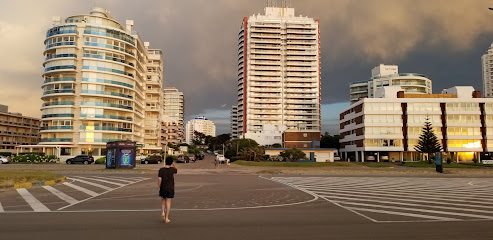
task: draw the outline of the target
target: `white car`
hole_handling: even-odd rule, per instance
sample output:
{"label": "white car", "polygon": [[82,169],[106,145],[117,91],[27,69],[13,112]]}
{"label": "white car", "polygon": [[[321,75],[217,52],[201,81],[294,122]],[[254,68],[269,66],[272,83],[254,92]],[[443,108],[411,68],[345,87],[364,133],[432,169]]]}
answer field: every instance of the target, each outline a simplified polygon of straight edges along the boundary
{"label": "white car", "polygon": [[220,164],[221,163],[226,161],[226,158],[223,156],[225,155],[219,154],[216,156],[216,162],[217,160]]}
{"label": "white car", "polygon": [[0,164],[4,164],[9,163],[9,161],[8,157],[2,156],[0,156]]}

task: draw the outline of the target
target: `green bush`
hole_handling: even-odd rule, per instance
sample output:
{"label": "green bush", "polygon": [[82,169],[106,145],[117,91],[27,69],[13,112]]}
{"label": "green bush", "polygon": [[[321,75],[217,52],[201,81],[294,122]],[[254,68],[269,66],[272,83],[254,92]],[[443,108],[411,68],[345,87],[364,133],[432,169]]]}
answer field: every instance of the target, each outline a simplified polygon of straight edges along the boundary
{"label": "green bush", "polygon": [[451,158],[447,158],[446,162],[447,164],[451,164],[452,163],[452,159]]}
{"label": "green bush", "polygon": [[45,156],[45,153],[43,152],[23,152],[18,154],[19,155],[34,155]]}
{"label": "green bush", "polygon": [[477,158],[473,158],[472,161],[476,164],[478,164],[478,159]]}
{"label": "green bush", "polygon": [[102,158],[98,158],[95,162],[95,164],[105,164],[105,161],[106,157],[100,157]]}
{"label": "green bush", "polygon": [[13,155],[11,152],[0,152],[0,156],[2,156],[9,157]]}
{"label": "green bush", "polygon": [[57,163],[58,161],[58,159],[53,155],[48,155],[48,156],[37,154],[39,153],[35,153],[31,154],[26,154],[15,156],[12,158],[12,162],[15,163]]}

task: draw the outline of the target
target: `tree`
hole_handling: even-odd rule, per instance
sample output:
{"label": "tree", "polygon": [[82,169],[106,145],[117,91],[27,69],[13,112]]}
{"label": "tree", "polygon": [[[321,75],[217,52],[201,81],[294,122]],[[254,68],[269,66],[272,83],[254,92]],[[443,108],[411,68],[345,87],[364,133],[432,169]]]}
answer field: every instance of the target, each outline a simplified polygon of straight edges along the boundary
{"label": "tree", "polygon": [[274,148],[282,148],[282,145],[278,143],[273,144],[271,147]]}
{"label": "tree", "polygon": [[322,135],[320,143],[320,147],[323,148],[334,148],[339,149],[339,139],[340,139],[339,135],[336,135],[332,136],[327,132],[325,132],[324,135]]}
{"label": "tree", "polygon": [[192,143],[195,145],[201,145],[206,144],[206,141],[207,137],[204,133],[196,131],[194,131],[192,139]]}
{"label": "tree", "polygon": [[427,117],[423,127],[421,136],[418,138],[420,139],[418,143],[419,144],[415,146],[415,150],[421,153],[425,153],[428,154],[428,163],[431,164],[431,157],[433,153],[439,152],[443,149],[442,148],[439,141],[436,136],[432,127],[432,125],[428,117]]}
{"label": "tree", "polygon": [[306,158],[306,154],[302,151],[294,147],[295,148],[288,149],[280,153],[280,156],[284,159],[292,161],[290,162],[295,162],[301,159],[305,159]]}

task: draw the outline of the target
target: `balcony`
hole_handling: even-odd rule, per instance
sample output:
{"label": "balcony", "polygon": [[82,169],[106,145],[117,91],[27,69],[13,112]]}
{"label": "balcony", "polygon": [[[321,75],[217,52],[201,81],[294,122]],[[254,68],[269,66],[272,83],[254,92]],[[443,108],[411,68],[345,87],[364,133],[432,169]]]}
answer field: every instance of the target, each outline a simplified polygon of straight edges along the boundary
{"label": "balcony", "polygon": [[41,126],[41,131],[52,130],[71,130],[74,128],[71,126],[43,126],[42,128]]}
{"label": "balcony", "polygon": [[84,94],[93,94],[100,95],[113,96],[126,98],[131,99],[133,99],[133,96],[116,92],[106,91],[88,90],[82,90],[81,93]]}
{"label": "balcony", "polygon": [[129,121],[133,121],[133,119],[132,117],[128,117],[112,115],[94,115],[84,114],[80,114],[80,117],[83,118],[88,118],[105,119],[118,120]]}
{"label": "balcony", "polygon": [[41,142],[47,142],[51,143],[56,142],[72,142],[72,138],[43,138],[42,137]]}
{"label": "balcony", "polygon": [[43,95],[60,94],[74,94],[75,92],[75,90],[71,89],[55,89],[53,90],[48,90],[43,92]]}
{"label": "balcony", "polygon": [[281,34],[271,34],[257,33],[253,33],[249,36],[252,38],[270,38],[279,39],[281,38]]}
{"label": "balcony", "polygon": [[61,106],[61,105],[65,106],[70,105],[74,105],[74,102],[72,101],[62,101],[58,102],[49,102],[43,103],[42,107],[55,106]]}
{"label": "balcony", "polygon": [[81,105],[84,106],[94,106],[105,107],[118,108],[128,110],[133,110],[133,107],[124,105],[108,103],[98,102],[81,102]]}
{"label": "balcony", "polygon": [[74,82],[76,80],[75,77],[62,77],[60,78],[46,78],[44,82],[44,84],[50,83],[53,82],[62,82],[66,81],[69,82],[67,81]]}
{"label": "balcony", "polygon": [[250,71],[251,76],[252,75],[261,76],[272,76],[281,77],[282,74],[281,71]]}
{"label": "balcony", "polygon": [[110,131],[127,132],[132,132],[132,129],[122,128],[117,127],[99,126],[80,126],[80,130],[85,130],[106,131]]}
{"label": "balcony", "polygon": [[63,71],[67,70],[71,71],[76,70],[76,66],[74,65],[64,65],[60,66],[56,66],[50,67],[45,68],[45,72],[53,71],[58,70],[65,70]]}
{"label": "balcony", "polygon": [[42,114],[42,119],[49,118],[73,118],[74,116],[74,114],[44,114],[43,116]]}
{"label": "balcony", "polygon": [[45,61],[52,60],[50,59],[63,58],[77,58],[77,55],[75,54],[59,54],[55,55],[48,55],[45,59]]}

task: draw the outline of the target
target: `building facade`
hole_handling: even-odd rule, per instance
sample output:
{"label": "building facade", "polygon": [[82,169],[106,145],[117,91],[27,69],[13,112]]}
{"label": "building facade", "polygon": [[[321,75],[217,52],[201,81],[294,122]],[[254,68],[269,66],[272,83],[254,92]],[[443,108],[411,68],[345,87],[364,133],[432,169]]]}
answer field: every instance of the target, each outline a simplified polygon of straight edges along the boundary
{"label": "building facade", "polygon": [[233,105],[230,111],[230,124],[231,138],[234,139],[238,139],[241,134],[238,130],[238,106],[235,105],[234,107]]}
{"label": "building facade", "polygon": [[187,122],[186,127],[186,142],[187,144],[191,144],[193,143],[194,133],[196,131],[204,134],[207,136],[211,136],[215,137],[216,135],[216,128],[214,122],[205,118],[204,116],[201,116]]}
{"label": "building facade", "polygon": [[483,96],[486,97],[493,97],[493,42],[490,47],[485,54],[481,57],[482,63],[482,68],[483,88]]}
{"label": "building facade", "polygon": [[278,125],[264,124],[261,131],[258,131],[244,134],[245,138],[255,140],[259,145],[264,146],[271,146],[275,144],[279,144],[282,145],[283,143],[282,137],[284,132],[286,131],[286,126],[282,125]]}
{"label": "building facade", "polygon": [[259,14],[244,18],[238,37],[238,80],[237,125],[239,134],[254,133],[262,130],[264,124],[277,125],[285,125],[287,129],[320,132],[321,125],[320,112],[320,42],[319,21],[308,17],[296,16],[294,8],[282,7],[267,7],[263,15]]}
{"label": "building facade", "polygon": [[166,144],[170,143],[174,145],[178,145],[183,142],[182,137],[182,135],[180,135],[180,128],[184,127],[176,120],[168,116],[164,115],[163,116],[161,124],[161,141],[163,145]]}
{"label": "building facade", "polygon": [[350,100],[353,104],[361,98],[373,98],[378,90],[386,86],[399,86],[407,93],[428,94],[432,93],[432,83],[430,79],[424,75],[413,73],[399,73],[397,65],[387,65],[382,64],[372,69],[371,79],[369,80],[354,82],[350,84]]}
{"label": "building facade", "polygon": [[82,154],[103,155],[107,141],[131,140],[144,147],[146,142],[152,146],[157,142],[145,131],[161,126],[145,121],[148,112],[154,120],[161,112],[148,108],[147,100],[154,105],[159,92],[153,92],[161,86],[162,63],[159,50],[150,50],[148,44],[143,42],[137,34],[132,32],[133,21],[127,19],[125,27],[115,21],[107,10],[95,7],[90,14],[69,17],[62,23],[55,18],[54,26],[47,31],[45,42],[45,51],[43,95],[41,140],[40,145],[55,147],[62,158]]}
{"label": "building facade", "polygon": [[439,140],[445,154],[444,160],[449,158],[454,161],[469,161],[475,158],[481,159],[493,151],[493,99],[481,97],[480,91],[476,91],[471,87],[456,87],[445,90],[440,94],[412,94],[406,93],[401,89],[396,89],[392,87],[385,87],[383,91],[390,91],[383,97],[361,99],[340,113],[340,139],[342,158],[357,161],[406,161],[423,159],[423,155],[416,152],[415,147],[418,143],[425,120],[431,122],[434,132]]}
{"label": "building facade", "polygon": [[174,87],[165,87],[163,91],[163,95],[164,99],[163,104],[163,114],[172,122],[167,122],[168,124],[164,123],[164,125],[176,125],[177,130],[171,129],[173,133],[176,133],[176,136],[173,136],[172,143],[181,143],[185,141],[184,124],[184,105],[185,105],[183,93]]}
{"label": "building facade", "polygon": [[145,109],[145,118],[144,122],[145,126],[144,133],[144,142],[143,153],[145,154],[158,153],[162,150],[161,141],[161,132],[162,126],[161,122],[163,113],[162,109],[163,103],[163,93],[162,89],[163,85],[163,71],[162,50],[158,49],[148,49],[150,44],[146,42],[143,44],[147,47],[148,57],[146,67],[147,72],[146,79],[146,85],[145,92],[146,96],[145,101],[146,104]]}
{"label": "building facade", "polygon": [[21,145],[31,145],[38,144],[40,140],[40,119],[31,117],[23,116],[19,113],[12,113],[8,112],[8,106],[0,105],[0,152],[8,152],[12,153],[16,152],[15,147]]}

